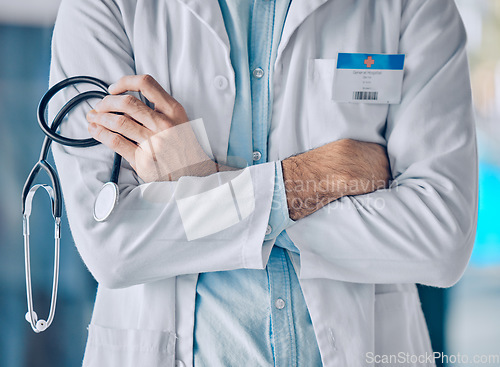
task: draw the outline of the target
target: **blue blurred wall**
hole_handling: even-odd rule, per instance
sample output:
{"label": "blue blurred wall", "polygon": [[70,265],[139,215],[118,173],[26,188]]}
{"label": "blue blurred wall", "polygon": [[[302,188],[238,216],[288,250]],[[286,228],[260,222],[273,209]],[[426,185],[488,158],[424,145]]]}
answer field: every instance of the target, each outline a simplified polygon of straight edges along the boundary
{"label": "blue blurred wall", "polygon": [[[25,179],[37,159],[43,137],[36,121],[36,107],[39,99],[47,88],[50,57],[50,44],[52,28],[0,25],[0,181],[2,188],[0,203],[0,319],[4,330],[0,335],[0,367],[76,366],[81,364],[92,305],[94,300],[96,285],[78,255],[65,219],[62,233],[59,299],[54,323],[46,332],[36,335],[23,317],[27,310],[25,288],[21,204],[21,190]],[[34,300],[36,311],[40,317],[46,319],[49,307],[52,277],[53,245],[53,222],[50,212],[48,199],[41,193],[35,197],[35,209],[32,215],[32,257]],[[39,181],[48,180],[45,176]]]}

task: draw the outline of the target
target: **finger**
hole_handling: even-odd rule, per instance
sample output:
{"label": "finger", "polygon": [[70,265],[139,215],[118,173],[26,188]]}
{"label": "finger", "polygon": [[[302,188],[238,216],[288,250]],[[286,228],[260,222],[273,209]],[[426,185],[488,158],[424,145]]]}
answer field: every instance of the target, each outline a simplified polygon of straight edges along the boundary
{"label": "finger", "polygon": [[100,113],[92,109],[87,115],[87,121],[98,124],[111,131],[119,134],[139,144],[147,139],[155,133],[140,124],[127,115],[112,113]]}
{"label": "finger", "polygon": [[108,147],[120,155],[129,162],[131,166],[135,169],[135,153],[137,146],[119,134],[118,134],[107,129],[100,125],[94,123],[90,123],[88,127],[88,131],[94,139],[100,142]]}
{"label": "finger", "polygon": [[177,115],[181,112],[184,112],[182,107],[178,101],[177,101],[161,87],[161,85],[151,76],[147,74],[143,75],[129,75],[123,77],[115,83],[111,85],[108,89],[111,94],[119,94],[128,91],[132,91],[141,92],[150,102],[154,103],[156,110],[175,120]]}
{"label": "finger", "polygon": [[152,131],[157,132],[165,129],[171,126],[171,125],[166,117],[159,113],[154,111],[137,98],[131,95],[108,95],[95,105],[95,110],[100,113],[118,112],[121,113],[126,114]]}

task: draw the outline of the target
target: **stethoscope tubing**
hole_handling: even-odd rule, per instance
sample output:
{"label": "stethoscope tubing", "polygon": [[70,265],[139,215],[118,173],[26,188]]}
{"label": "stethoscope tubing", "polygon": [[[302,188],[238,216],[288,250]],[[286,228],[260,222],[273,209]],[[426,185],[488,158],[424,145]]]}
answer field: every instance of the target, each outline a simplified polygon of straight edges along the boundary
{"label": "stethoscope tubing", "polygon": [[[76,76],[64,80],[56,84],[47,91],[42,98],[38,106],[37,113],[38,122],[42,130],[49,139],[65,146],[78,147],[89,147],[101,144],[93,138],[81,139],[75,139],[62,136],[56,133],[57,128],[59,127],[67,113],[77,105],[85,100],[93,98],[103,98],[110,94],[107,91],[109,85],[97,78],[86,76]],[[57,114],[50,127],[45,118],[45,112],[50,101],[58,92],[67,87],[79,83],[89,83],[99,87],[104,91],[89,91],[81,93],[74,97],[63,106]]]}

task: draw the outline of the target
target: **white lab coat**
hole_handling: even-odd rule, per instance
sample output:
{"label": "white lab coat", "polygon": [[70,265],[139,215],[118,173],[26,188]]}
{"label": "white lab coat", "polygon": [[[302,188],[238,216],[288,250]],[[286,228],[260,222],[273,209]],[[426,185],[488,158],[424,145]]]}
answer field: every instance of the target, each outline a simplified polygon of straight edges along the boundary
{"label": "white lab coat", "polygon": [[[386,145],[395,182],[391,188],[360,196],[342,198],[294,224],[287,231],[301,255],[291,254],[309,310],[325,367],[374,366],[365,354],[392,355],[402,352],[419,356],[432,351],[414,282],[446,288],[459,280],[469,258],[475,234],[477,195],[476,145],[463,26],[453,0],[416,0],[292,0],[274,67],[274,99],[268,149],[269,163],[250,167],[255,200],[254,212],[238,223],[200,240],[187,241],[177,207],[168,194],[188,186],[201,189],[211,178],[184,178],[177,182],[144,185],[126,163],[120,175],[121,200],[108,222],[96,223],[92,216],[93,201],[102,184],[109,179],[113,153],[103,145],[84,149],[53,147],[61,180],[71,229],[78,251],[99,285],[83,366],[192,366],[193,328],[197,274],[201,272],[264,267],[274,241],[263,242],[271,206],[276,161],[345,137]],[[235,93],[235,81],[229,55],[229,43],[217,0],[64,0],[61,5],[53,39],[51,84],[72,75],[93,75],[111,83],[126,74],[150,74],[184,106],[190,119],[203,118],[213,153],[220,162],[225,161]],[[406,61],[401,104],[395,105],[342,104],[332,101],[333,79],[337,52],[405,53]],[[61,130],[66,134],[87,135],[84,111],[74,112]],[[204,212],[218,218],[217,201]],[[252,361],[242,361],[242,365],[252,366]]]}

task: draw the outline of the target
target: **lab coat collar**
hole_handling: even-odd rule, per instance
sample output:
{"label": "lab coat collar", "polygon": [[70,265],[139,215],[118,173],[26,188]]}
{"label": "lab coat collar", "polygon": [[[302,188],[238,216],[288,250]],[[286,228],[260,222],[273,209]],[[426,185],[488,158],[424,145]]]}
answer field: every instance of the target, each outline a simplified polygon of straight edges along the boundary
{"label": "lab coat collar", "polygon": [[[218,0],[178,0],[190,9],[196,17],[214,33],[229,56],[230,45],[222,14]],[[276,62],[279,60],[282,53],[296,29],[300,26],[305,19],[328,0],[291,0],[290,7],[285,22],[280,44],[278,48]]]}
{"label": "lab coat collar", "polygon": [[229,55],[230,49],[230,45],[228,36],[218,0],[177,0],[187,6],[192,13],[215,34],[221,44],[225,49],[227,55]]}
{"label": "lab coat collar", "polygon": [[295,31],[304,21],[306,18],[322,5],[329,0],[292,0],[287,14],[280,43],[278,49],[275,64],[279,61],[281,55]]}

